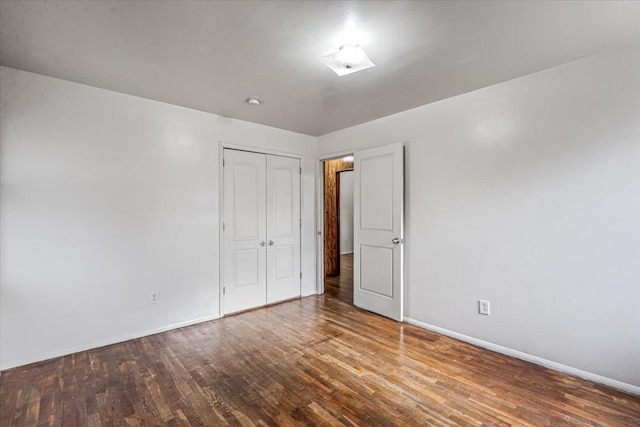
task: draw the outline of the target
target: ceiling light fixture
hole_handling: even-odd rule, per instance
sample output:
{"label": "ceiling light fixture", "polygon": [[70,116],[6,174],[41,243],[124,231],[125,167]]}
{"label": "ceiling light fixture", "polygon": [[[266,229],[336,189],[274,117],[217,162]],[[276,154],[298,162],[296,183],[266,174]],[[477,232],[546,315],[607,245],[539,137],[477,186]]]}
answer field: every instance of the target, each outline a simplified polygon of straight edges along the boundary
{"label": "ceiling light fixture", "polygon": [[338,51],[321,57],[322,61],[339,76],[347,75],[356,72],[376,66],[367,56],[363,49],[357,44],[348,44],[340,47]]}
{"label": "ceiling light fixture", "polygon": [[342,158],[343,161],[348,162],[353,162],[354,160],[354,156],[352,155],[348,155],[350,156],[346,156]]}
{"label": "ceiling light fixture", "polygon": [[263,104],[263,102],[259,99],[255,97],[250,97],[245,100],[245,101],[248,105],[253,106],[259,106]]}

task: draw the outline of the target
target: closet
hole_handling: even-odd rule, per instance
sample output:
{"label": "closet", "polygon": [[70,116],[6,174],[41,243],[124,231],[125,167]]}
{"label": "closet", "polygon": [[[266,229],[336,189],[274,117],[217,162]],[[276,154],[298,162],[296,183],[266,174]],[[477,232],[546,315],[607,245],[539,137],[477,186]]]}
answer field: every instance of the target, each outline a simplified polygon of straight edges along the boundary
{"label": "closet", "polygon": [[223,153],[222,264],[222,313],[227,314],[301,296],[300,253],[300,159],[224,148]]}

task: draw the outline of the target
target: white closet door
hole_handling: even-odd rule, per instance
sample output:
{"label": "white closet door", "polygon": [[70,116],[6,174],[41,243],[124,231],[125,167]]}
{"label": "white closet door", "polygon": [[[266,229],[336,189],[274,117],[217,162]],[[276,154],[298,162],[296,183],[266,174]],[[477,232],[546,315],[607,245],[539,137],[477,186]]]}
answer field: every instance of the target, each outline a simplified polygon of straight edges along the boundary
{"label": "white closet door", "polygon": [[266,155],[255,153],[224,149],[223,220],[224,224],[223,237],[223,315],[259,306],[266,305],[266,260],[267,256],[266,235],[266,205],[265,201],[266,181]]}
{"label": "white closet door", "polygon": [[267,260],[267,303],[271,303],[301,296],[300,279],[300,159],[268,155],[267,160],[267,237],[268,241]]}
{"label": "white closet door", "polygon": [[403,148],[400,143],[355,152],[354,215],[354,304],[359,307],[399,321],[403,320],[402,254],[403,232]]}

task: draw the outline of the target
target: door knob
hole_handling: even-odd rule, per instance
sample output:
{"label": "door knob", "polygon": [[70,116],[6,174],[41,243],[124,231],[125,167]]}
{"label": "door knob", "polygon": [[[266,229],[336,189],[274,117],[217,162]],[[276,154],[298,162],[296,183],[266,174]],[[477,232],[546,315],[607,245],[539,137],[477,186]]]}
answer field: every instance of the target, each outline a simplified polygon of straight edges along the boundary
{"label": "door knob", "polygon": [[264,247],[266,244],[266,242],[264,241],[259,241],[259,245],[260,247]]}
{"label": "door knob", "polygon": [[270,240],[269,240],[268,244],[269,246],[273,246],[275,244],[274,241]]}
{"label": "door knob", "polygon": [[392,238],[392,243],[394,244],[398,244],[402,241],[398,238],[394,238],[393,240]]}

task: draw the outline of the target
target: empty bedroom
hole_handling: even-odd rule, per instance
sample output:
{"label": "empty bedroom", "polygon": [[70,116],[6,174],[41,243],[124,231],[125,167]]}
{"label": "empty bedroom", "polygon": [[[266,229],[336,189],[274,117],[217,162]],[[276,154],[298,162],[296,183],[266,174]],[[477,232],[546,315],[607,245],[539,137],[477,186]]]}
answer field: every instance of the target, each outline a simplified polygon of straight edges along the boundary
{"label": "empty bedroom", "polygon": [[308,1],[0,0],[0,426],[640,426],[640,1]]}

